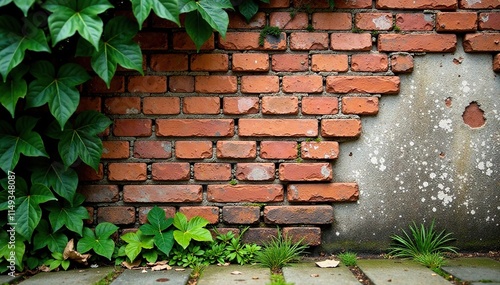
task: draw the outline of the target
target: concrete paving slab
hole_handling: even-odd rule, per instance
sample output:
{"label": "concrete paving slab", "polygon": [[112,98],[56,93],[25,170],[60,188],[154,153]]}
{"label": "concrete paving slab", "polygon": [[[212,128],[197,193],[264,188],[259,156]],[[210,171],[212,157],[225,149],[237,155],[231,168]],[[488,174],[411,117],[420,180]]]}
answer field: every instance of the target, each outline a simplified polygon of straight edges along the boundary
{"label": "concrete paving slab", "polygon": [[4,285],[5,284],[10,284],[15,282],[19,280],[19,279],[23,277],[21,275],[12,277],[6,274],[4,275],[0,275],[0,284]]}
{"label": "concrete paving slab", "polygon": [[[206,268],[202,274],[198,282],[198,285],[237,285],[241,284],[250,285],[261,285],[270,283],[270,270],[267,268],[261,267],[257,265],[247,265],[241,266],[237,265],[223,266],[219,266],[211,265]],[[241,275],[236,275],[230,274],[235,271],[240,271]]]}
{"label": "concrete paving slab", "polygon": [[284,281],[293,283],[297,285],[303,284],[312,285],[358,285],[360,284],[355,277],[347,267],[341,265],[335,268],[322,268],[318,267],[313,263],[299,263],[283,268]]}
{"label": "concrete paving slab", "polygon": [[167,270],[157,271],[152,271],[148,269],[146,273],[142,273],[142,270],[126,270],[115,279],[110,285],[120,285],[153,284],[162,283],[170,285],[185,285],[188,280],[192,269],[187,269],[184,271]]}
{"label": "concrete paving slab", "polygon": [[26,280],[21,282],[20,284],[25,285],[58,285],[69,284],[88,285],[92,285],[99,281],[103,279],[109,274],[110,274],[116,270],[112,267],[102,267],[98,268],[93,268],[77,270],[73,270],[54,272],[45,272],[39,273],[32,277]]}
{"label": "concrete paving slab", "polygon": [[493,282],[500,283],[500,262],[494,260],[489,258],[459,258],[447,260],[447,265],[441,268],[448,273],[457,277],[462,280],[472,282],[477,282],[481,281],[490,283]]}
{"label": "concrete paving slab", "polygon": [[358,265],[363,272],[377,285],[397,285],[395,284],[406,285],[422,284],[431,285],[449,285],[450,283],[445,279],[435,273],[431,270],[415,262],[407,260],[381,259],[375,259],[371,260],[358,260]]}

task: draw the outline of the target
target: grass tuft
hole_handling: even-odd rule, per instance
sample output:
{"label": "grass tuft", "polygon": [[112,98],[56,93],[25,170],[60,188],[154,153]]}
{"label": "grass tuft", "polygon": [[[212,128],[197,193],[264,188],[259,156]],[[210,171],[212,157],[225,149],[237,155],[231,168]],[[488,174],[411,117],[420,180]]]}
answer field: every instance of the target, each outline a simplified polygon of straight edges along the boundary
{"label": "grass tuft", "polygon": [[352,252],[346,251],[348,252],[341,253],[337,255],[341,262],[346,266],[356,266],[357,264],[357,254]]}

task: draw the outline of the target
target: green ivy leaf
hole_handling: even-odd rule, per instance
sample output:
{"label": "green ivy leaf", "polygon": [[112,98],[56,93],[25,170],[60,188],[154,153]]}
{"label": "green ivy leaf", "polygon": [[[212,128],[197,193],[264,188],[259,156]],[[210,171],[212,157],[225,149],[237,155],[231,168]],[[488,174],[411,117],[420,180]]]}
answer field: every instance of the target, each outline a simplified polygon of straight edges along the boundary
{"label": "green ivy leaf", "polygon": [[70,117],[76,110],[78,106],[80,98],[80,94],[76,86],[81,84],[90,79],[90,77],[81,65],[70,63],[63,65],[56,74],[54,66],[49,61],[37,61],[32,65],[30,73],[36,78],[29,85],[27,99],[27,108],[34,107],[38,107],[48,103],[51,114],[56,118],[62,130],[64,126]]}
{"label": "green ivy leaf", "polygon": [[9,171],[14,169],[18,162],[21,154],[32,157],[41,156],[48,157],[41,136],[36,132],[33,129],[37,123],[38,119],[27,116],[22,116],[16,122],[16,126],[14,131],[5,121],[0,121],[0,168],[6,173]]}
{"label": "green ivy leaf", "polygon": [[201,47],[211,36],[213,32],[212,28],[201,16],[198,11],[193,11],[186,14],[185,21],[185,27],[186,31],[189,36],[193,41],[198,51],[199,51]]}
{"label": "green ivy leaf", "polygon": [[[15,248],[15,263],[16,267],[19,271],[23,271],[23,258],[26,248],[25,244],[25,240],[23,237],[17,236],[14,244]],[[8,242],[9,240],[9,233],[1,228],[0,230],[0,258],[7,259],[11,257],[11,253],[12,249]]]}
{"label": "green ivy leaf", "polygon": [[18,99],[20,98],[24,98],[27,93],[27,84],[23,77],[27,73],[28,69],[26,65],[19,65],[13,69],[9,75],[6,82],[0,82],[0,102],[10,113],[13,119]]}
{"label": "green ivy leaf", "polygon": [[173,234],[176,241],[185,249],[189,246],[191,240],[202,241],[213,241],[210,231],[204,228],[209,222],[205,219],[199,216],[193,217],[188,223],[186,216],[183,214],[178,212],[174,217],[173,225],[178,229],[174,230]]}
{"label": "green ivy leaf", "polygon": [[257,3],[253,0],[244,0],[238,7],[238,11],[244,16],[247,22],[249,22],[254,15],[258,12],[258,7],[259,9],[258,3]]}
{"label": "green ivy leaf", "polygon": [[36,229],[37,233],[34,235],[33,244],[33,249],[36,250],[43,248],[47,246],[51,252],[63,252],[68,242],[67,236],[61,232],[51,230],[48,222],[44,219],[41,219]]}
{"label": "green ivy leaf", "polygon": [[92,249],[98,254],[109,259],[110,260],[115,248],[115,244],[113,240],[109,238],[112,234],[118,230],[118,227],[110,223],[106,222],[98,225],[95,230],[95,235],[92,230],[88,228],[84,228],[83,233],[83,238],[79,240],[77,245],[77,249],[80,253],[84,253]]}
{"label": "green ivy leaf", "polygon": [[205,21],[215,30],[219,32],[222,37],[225,38],[226,33],[229,21],[228,13],[223,9],[234,9],[230,1],[231,0],[203,0],[197,2],[197,10]]}
{"label": "green ivy leaf", "polygon": [[42,6],[52,13],[48,19],[48,23],[52,40],[53,47],[59,42],[74,35],[76,31],[86,40],[93,45],[97,51],[99,48],[98,44],[102,33],[103,27],[103,23],[101,19],[98,15],[113,7],[107,0],[80,0],[76,1],[60,0],[49,0]]}
{"label": "green ivy leaf", "polygon": [[28,29],[23,29],[18,21],[14,17],[4,15],[0,17],[0,73],[3,78],[3,82],[6,82],[7,76],[11,70],[23,61],[25,55],[25,51],[28,50],[39,52],[51,52],[50,47],[49,48],[44,31],[33,26],[28,26]]}
{"label": "green ivy leaf", "polygon": [[179,0],[178,3],[178,4],[180,11],[181,14],[191,12],[196,10],[197,9],[197,5],[196,1],[192,0]]}
{"label": "green ivy leaf", "polygon": [[161,18],[172,21],[179,25],[180,25],[179,16],[179,8],[177,0],[131,0],[133,12],[136,19],[139,25],[139,28],[142,27],[143,23],[150,13],[152,8],[155,14]]}
{"label": "green ivy leaf", "polygon": [[125,68],[135,70],[143,74],[142,65],[142,55],[140,47],[133,39],[137,33],[137,29],[136,25],[124,17],[116,17],[108,22],[104,30],[103,36],[99,43],[99,51],[90,49],[87,42],[82,39],[78,42],[77,56],[92,56],[91,61],[91,65],[94,71],[105,81],[108,88],[115,73],[118,64]]}
{"label": "green ivy leaf", "polygon": [[56,193],[70,202],[73,201],[76,191],[78,184],[78,176],[75,170],[71,168],[65,168],[63,164],[58,162],[48,163],[47,163],[34,167],[31,178],[32,183],[39,183],[47,185],[51,187]]}
{"label": "green ivy leaf", "polygon": [[125,248],[125,252],[130,261],[134,261],[139,254],[141,253],[142,249],[153,249],[154,245],[153,237],[143,235],[141,231],[138,230],[134,233],[128,233],[122,236],[121,235],[121,239],[128,243]]}
{"label": "green ivy leaf", "polygon": [[16,232],[27,240],[31,240],[31,237],[35,229],[38,225],[41,219],[42,211],[39,205],[52,200],[58,200],[53,195],[50,189],[45,185],[36,183],[38,184],[33,184],[29,192],[23,192],[21,187],[16,189],[16,211],[15,218],[17,223]]}
{"label": "green ivy leaf", "polygon": [[83,195],[77,193],[72,204],[64,202],[60,204],[53,205],[45,207],[50,211],[49,218],[50,222],[55,232],[56,231],[63,227],[61,226],[66,226],[66,228],[82,236],[83,220],[89,218],[88,211],[81,205],[85,199]]}
{"label": "green ivy leaf", "polygon": [[166,219],[166,215],[165,211],[157,206],[155,206],[148,212],[147,219],[150,225],[152,225],[155,230],[153,233],[147,233],[143,231],[143,233],[148,235],[153,234],[155,234],[164,230],[168,228],[173,223],[173,219],[171,218]]}
{"label": "green ivy leaf", "polygon": [[156,262],[158,258],[158,254],[157,251],[153,250],[147,250],[143,252],[142,255],[146,260],[146,261],[150,263],[154,263]]}
{"label": "green ivy leaf", "polygon": [[13,0],[15,1],[9,0],[4,0],[0,1],[0,7],[10,4],[12,2],[20,9],[22,10],[25,17],[27,16],[28,11],[31,7],[35,1],[36,0]]}
{"label": "green ivy leaf", "polygon": [[48,135],[54,138],[60,139],[58,146],[59,153],[64,163],[67,167],[74,163],[78,157],[85,163],[94,169],[97,170],[102,152],[102,141],[97,135],[105,130],[111,123],[110,119],[98,112],[94,111],[84,111],[77,116],[73,125],[68,122],[63,132],[57,132],[53,123],[49,128]]}

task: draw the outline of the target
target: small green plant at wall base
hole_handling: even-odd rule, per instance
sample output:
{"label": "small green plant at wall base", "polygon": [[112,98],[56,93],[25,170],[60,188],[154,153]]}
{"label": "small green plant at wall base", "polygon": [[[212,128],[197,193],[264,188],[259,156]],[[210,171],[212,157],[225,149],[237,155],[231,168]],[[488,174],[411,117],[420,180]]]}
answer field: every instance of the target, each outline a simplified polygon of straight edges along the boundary
{"label": "small green plant at wall base", "polygon": [[274,37],[279,38],[281,34],[281,30],[279,27],[271,26],[265,26],[261,31],[259,37],[259,46],[263,46],[266,38],[269,35]]}
{"label": "small green plant at wall base", "polygon": [[420,254],[414,257],[414,260],[419,263],[433,270],[441,268],[446,263],[444,258],[441,253],[427,253],[423,254]]}
{"label": "small green plant at wall base", "polygon": [[347,252],[342,253],[338,254],[338,257],[342,263],[346,266],[356,266],[357,264],[357,254],[352,252],[347,251]]}
{"label": "small green plant at wall base", "polygon": [[238,184],[238,181],[236,179],[232,179],[229,183],[230,185],[234,185],[233,186]]}
{"label": "small green plant at wall base", "polygon": [[272,274],[270,280],[271,278],[271,283],[267,283],[266,285],[295,285],[295,283],[287,282],[285,280],[283,275],[279,274]]}
{"label": "small green plant at wall base", "polygon": [[426,254],[449,252],[456,253],[456,247],[448,245],[446,245],[454,240],[451,233],[447,233],[443,230],[437,233],[434,227],[435,221],[433,220],[428,228],[423,225],[417,226],[415,222],[409,226],[411,235],[404,230],[402,230],[404,235],[395,235],[391,236],[393,243],[389,249],[389,254],[396,257],[407,257],[414,258],[419,255]]}

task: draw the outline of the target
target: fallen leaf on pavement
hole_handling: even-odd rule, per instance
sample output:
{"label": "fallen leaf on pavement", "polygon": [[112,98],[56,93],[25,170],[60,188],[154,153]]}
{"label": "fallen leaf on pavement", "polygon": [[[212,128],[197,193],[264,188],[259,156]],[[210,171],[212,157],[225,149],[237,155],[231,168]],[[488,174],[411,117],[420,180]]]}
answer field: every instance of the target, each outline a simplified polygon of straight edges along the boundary
{"label": "fallen leaf on pavement", "polygon": [[158,264],[160,265],[156,265],[152,267],[151,268],[152,271],[169,270],[173,269],[167,264]]}
{"label": "fallen leaf on pavement", "polygon": [[141,260],[139,258],[138,260],[134,261],[136,262],[130,263],[126,261],[124,261],[120,264],[123,266],[127,268],[128,269],[133,269],[134,267],[138,267],[140,264]]}
{"label": "fallen leaf on pavement", "polygon": [[314,277],[319,277],[319,274],[312,274],[309,276]]}
{"label": "fallen leaf on pavement", "polygon": [[230,273],[233,275],[242,275],[242,272],[238,271],[234,271]]}
{"label": "fallen leaf on pavement", "polygon": [[316,265],[322,268],[330,268],[337,267],[339,265],[340,261],[332,260],[328,259],[323,261],[317,262],[316,261]]}

